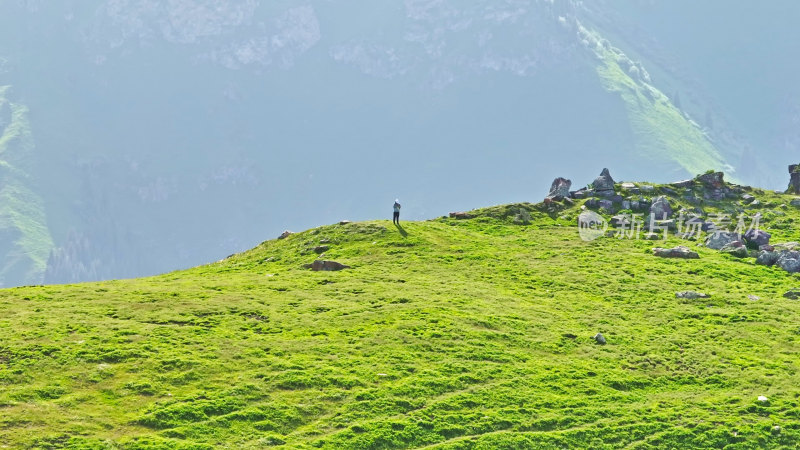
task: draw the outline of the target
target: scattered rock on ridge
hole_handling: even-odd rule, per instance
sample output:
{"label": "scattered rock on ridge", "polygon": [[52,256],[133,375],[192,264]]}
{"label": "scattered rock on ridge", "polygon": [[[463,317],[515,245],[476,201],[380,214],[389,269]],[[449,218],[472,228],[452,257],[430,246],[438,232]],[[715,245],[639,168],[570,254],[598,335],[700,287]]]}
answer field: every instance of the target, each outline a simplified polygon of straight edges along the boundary
{"label": "scattered rock on ridge", "polygon": [[775,265],[780,255],[778,252],[772,251],[763,250],[759,252],[756,260],[756,264],[760,265],[771,266]]}
{"label": "scattered rock on ridge", "polygon": [[796,288],[793,288],[783,294],[783,297],[794,300],[800,299],[800,289]]}
{"label": "scattered rock on ridge", "polygon": [[657,220],[663,220],[667,219],[672,216],[673,211],[671,206],[668,200],[665,196],[658,196],[653,202],[650,208],[651,217],[653,217]]}
{"label": "scattered rock on ridge", "polygon": [[720,252],[729,254],[739,258],[743,258],[748,256],[748,252],[746,246],[740,241],[735,241],[725,245],[720,251]]}
{"label": "scattered rock on ridge", "polygon": [[724,176],[723,172],[713,172],[700,175],[695,179],[706,187],[716,189],[722,188],[724,185]]}
{"label": "scattered rock on ridge", "polygon": [[278,238],[279,239],[284,239],[293,234],[294,233],[288,230],[287,230],[282,233],[281,234]]}
{"label": "scattered rock on ridge", "polygon": [[307,264],[302,267],[307,269],[311,269],[314,271],[339,271],[344,269],[348,269],[351,267],[335,261],[316,260],[311,264]]}
{"label": "scattered rock on ridge", "polygon": [[727,245],[734,242],[739,241],[739,235],[733,233],[725,232],[720,232],[718,233],[710,233],[707,238],[705,243],[706,247],[716,250],[720,250]]}
{"label": "scattered rock on ridge", "polygon": [[699,259],[699,254],[695,252],[684,246],[678,246],[670,249],[666,249],[658,247],[653,249],[653,252],[655,256],[667,258],[674,258],[695,259]]}
{"label": "scattered rock on ridge", "polygon": [[599,176],[594,180],[593,185],[593,189],[597,195],[605,196],[608,195],[613,195],[615,182],[611,176],[608,169],[604,168]]}
{"label": "scattered rock on ridge", "polygon": [[794,164],[789,166],[790,182],[786,193],[791,194],[800,194],[800,165]]}
{"label": "scattered rock on ridge", "polygon": [[745,242],[751,246],[755,248],[759,248],[762,246],[768,245],[771,238],[771,234],[765,231],[761,230],[751,229],[746,232],[744,236]]}
{"label": "scattered rock on ridge", "polygon": [[775,244],[773,248],[777,251],[790,250],[795,250],[799,248],[800,248],[800,243],[796,242],[788,242],[784,243]]}
{"label": "scattered rock on ridge", "polygon": [[781,252],[776,262],[776,265],[787,272],[792,273],[800,272],[800,251],[791,250]]}
{"label": "scattered rock on ridge", "polygon": [[694,180],[690,179],[688,180],[684,180],[671,183],[670,184],[671,186],[679,188],[684,188],[689,187],[694,185]]}
{"label": "scattered rock on ridge", "polygon": [[569,190],[572,184],[571,180],[560,177],[554,180],[552,184],[549,192],[546,198],[555,201],[559,201],[570,196],[570,192]]}

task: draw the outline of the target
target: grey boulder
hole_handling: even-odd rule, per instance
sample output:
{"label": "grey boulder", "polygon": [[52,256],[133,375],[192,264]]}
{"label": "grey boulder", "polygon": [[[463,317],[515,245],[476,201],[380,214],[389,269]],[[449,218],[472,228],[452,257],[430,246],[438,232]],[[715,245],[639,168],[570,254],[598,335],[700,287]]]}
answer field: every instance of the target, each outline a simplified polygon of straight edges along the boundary
{"label": "grey boulder", "polygon": [[712,249],[719,250],[729,244],[734,242],[739,241],[740,237],[736,234],[727,232],[714,232],[709,234],[706,240],[706,247]]}
{"label": "grey boulder", "polygon": [[597,343],[601,345],[605,345],[607,342],[605,338],[601,333],[597,333],[593,338]]}
{"label": "grey boulder", "polygon": [[776,265],[787,272],[791,273],[795,273],[800,272],[800,251],[790,250],[792,251],[787,251],[781,252],[776,262]]}
{"label": "grey boulder", "polygon": [[782,295],[786,298],[794,300],[800,299],[800,289],[797,288],[793,288]]}
{"label": "grey boulder", "polygon": [[763,250],[759,252],[759,253],[756,259],[756,264],[761,265],[768,266],[772,266],[776,264],[780,255],[779,253],[774,251]]}
{"label": "grey boulder", "polygon": [[739,258],[743,258],[748,256],[748,252],[746,246],[740,241],[735,241],[724,246],[720,251],[731,255]]}
{"label": "grey boulder", "polygon": [[650,217],[653,217],[657,220],[667,219],[672,216],[673,210],[668,200],[665,196],[658,196],[653,202],[650,208]]}
{"label": "grey boulder", "polygon": [[569,197],[570,193],[569,189],[570,189],[572,183],[570,180],[560,177],[554,180],[552,184],[549,192],[546,198],[553,200],[559,201],[565,198]]}
{"label": "grey boulder", "polygon": [[752,247],[757,248],[762,247],[760,246],[768,245],[771,238],[771,234],[765,231],[761,230],[751,229],[746,232],[744,236],[745,242]]}
{"label": "grey boulder", "polygon": [[615,182],[611,176],[608,169],[604,168],[599,176],[594,180],[593,185],[593,189],[596,191],[613,191]]}

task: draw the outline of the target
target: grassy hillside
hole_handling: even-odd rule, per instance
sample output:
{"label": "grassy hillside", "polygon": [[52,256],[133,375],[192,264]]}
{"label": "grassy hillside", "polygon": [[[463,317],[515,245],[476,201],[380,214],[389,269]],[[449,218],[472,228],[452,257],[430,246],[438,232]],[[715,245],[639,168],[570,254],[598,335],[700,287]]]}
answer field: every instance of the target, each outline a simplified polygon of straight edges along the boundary
{"label": "grassy hillside", "polygon": [[[798,276],[698,246],[699,260],[672,260],[653,257],[651,247],[692,243],[674,237],[665,242],[604,238],[584,243],[573,226],[581,206],[520,204],[481,209],[469,220],[439,219],[395,227],[386,221],[325,226],[264,243],[253,250],[210,265],[151,278],[76,285],[18,288],[0,291],[0,443],[15,448],[260,448],[283,445],[287,448],[536,448],[795,447],[800,440],[800,363],[800,302],[781,297],[787,289],[800,285]],[[785,196],[754,190],[775,242],[800,240],[794,224],[800,215]],[[325,257],[353,266],[341,272],[314,272],[300,268],[317,258],[311,247],[329,245]],[[696,290],[712,295],[707,299],[676,299],[675,291]],[[704,206],[708,212],[744,209],[737,201]],[[531,212],[530,224],[517,224],[513,218],[521,208]],[[602,347],[591,338],[600,331],[609,342]]]}

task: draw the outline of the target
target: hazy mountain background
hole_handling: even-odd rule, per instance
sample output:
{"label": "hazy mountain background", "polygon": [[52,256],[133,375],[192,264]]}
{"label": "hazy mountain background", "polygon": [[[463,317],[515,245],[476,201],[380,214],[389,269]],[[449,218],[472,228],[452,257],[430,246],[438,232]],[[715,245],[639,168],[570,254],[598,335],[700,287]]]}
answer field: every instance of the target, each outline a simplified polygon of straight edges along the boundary
{"label": "hazy mountain background", "polygon": [[797,85],[800,3],[789,0],[764,3],[738,1],[408,0],[404,1],[112,0],[0,0],[0,285],[67,282],[146,275],[201,264],[250,247],[287,229],[298,230],[339,220],[386,217],[396,196],[404,203],[403,219],[422,219],[488,204],[541,199],[555,176],[565,176],[583,186],[607,166],[616,178],[672,181],[709,169],[722,169],[736,181],[774,189],[786,188],[788,164],[800,162],[800,89]]}

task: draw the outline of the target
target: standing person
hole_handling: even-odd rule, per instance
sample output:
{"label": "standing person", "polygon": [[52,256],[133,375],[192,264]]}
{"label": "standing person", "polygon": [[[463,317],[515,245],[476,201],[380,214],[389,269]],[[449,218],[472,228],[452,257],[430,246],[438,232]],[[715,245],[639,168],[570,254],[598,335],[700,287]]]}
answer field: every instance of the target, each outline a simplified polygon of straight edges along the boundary
{"label": "standing person", "polygon": [[393,223],[399,225],[399,220],[401,205],[399,202],[399,199],[396,199],[393,206]]}

